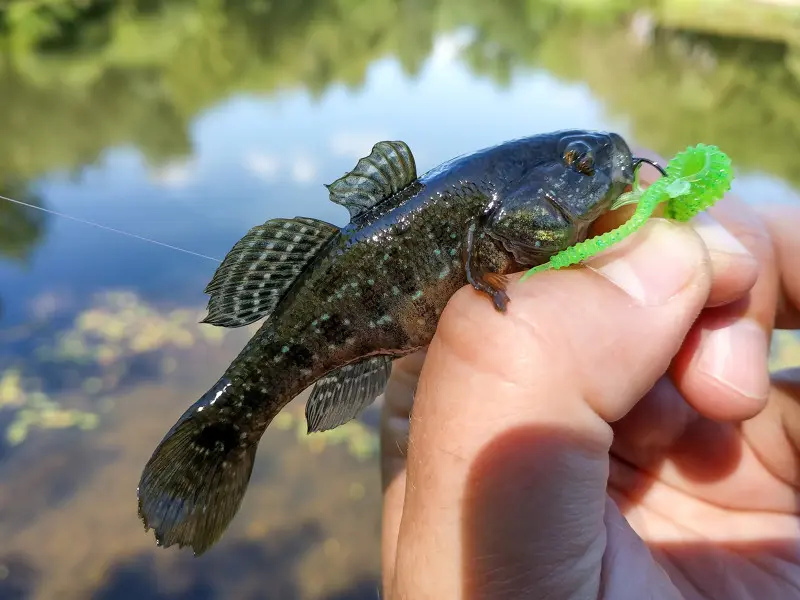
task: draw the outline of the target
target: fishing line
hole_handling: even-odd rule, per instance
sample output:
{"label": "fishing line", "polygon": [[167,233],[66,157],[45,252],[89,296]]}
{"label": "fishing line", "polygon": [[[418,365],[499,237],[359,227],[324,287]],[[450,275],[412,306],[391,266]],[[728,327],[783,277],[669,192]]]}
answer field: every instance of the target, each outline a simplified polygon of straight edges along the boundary
{"label": "fishing line", "polygon": [[81,223],[147,242],[199,257],[219,263],[222,263],[219,259],[152,239],[132,233],[120,230],[104,225],[72,216],[49,209],[0,195],[0,199],[16,204],[51,214]]}

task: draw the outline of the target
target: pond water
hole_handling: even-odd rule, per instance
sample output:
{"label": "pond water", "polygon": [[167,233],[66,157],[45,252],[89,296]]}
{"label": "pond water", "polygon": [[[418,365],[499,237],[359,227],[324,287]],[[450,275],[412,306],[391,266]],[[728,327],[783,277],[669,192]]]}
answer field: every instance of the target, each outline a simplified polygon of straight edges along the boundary
{"label": "pond water", "polygon": [[[380,497],[372,416],[328,434],[305,437],[300,397],[264,436],[245,503],[221,543],[205,556],[157,547],[136,516],[136,484],[149,454],[180,413],[214,382],[255,329],[226,331],[198,325],[207,299],[202,292],[221,257],[252,226],[274,217],[311,216],[344,225],[347,211],[328,201],[324,186],[346,171],[380,139],[404,139],[414,152],[420,173],[451,157],[522,135],[568,127],[611,129],[666,156],[699,141],[721,145],[739,168],[735,189],[750,201],[800,202],[796,150],[800,143],[800,75],[789,68],[784,45],[663,33],[645,43],[624,24],[593,25],[521,2],[501,2],[492,14],[476,3],[417,7],[418,15],[397,14],[395,2],[353,3],[353,10],[312,4],[306,13],[257,1],[227,10],[224,2],[131,2],[63,17],[52,35],[33,39],[22,25],[0,27],[7,52],[0,60],[0,193],[68,216],[72,219],[0,201],[0,569],[0,598],[244,599],[261,598],[341,600],[378,597]],[[86,220],[204,255],[192,255],[74,220]]]}

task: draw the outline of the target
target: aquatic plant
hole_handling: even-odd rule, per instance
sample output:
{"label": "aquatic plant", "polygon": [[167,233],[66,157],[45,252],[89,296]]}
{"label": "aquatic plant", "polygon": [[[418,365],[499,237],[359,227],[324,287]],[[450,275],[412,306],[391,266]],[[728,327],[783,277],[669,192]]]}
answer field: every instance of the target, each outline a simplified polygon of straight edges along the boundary
{"label": "aquatic plant", "polygon": [[278,429],[289,431],[294,430],[298,441],[308,446],[311,452],[316,453],[322,452],[329,446],[345,445],[347,450],[350,455],[360,460],[366,460],[377,455],[379,448],[379,439],[378,434],[356,419],[344,424],[335,429],[309,435],[304,414],[300,411],[296,414],[290,410],[285,410],[278,414],[272,424]]}
{"label": "aquatic plant", "polygon": [[772,339],[770,353],[769,368],[771,372],[776,372],[781,370],[800,367],[800,334],[795,331],[774,331]]}
{"label": "aquatic plant", "polygon": [[[112,392],[126,372],[130,360],[138,356],[153,355],[166,350],[185,350],[200,343],[218,345],[231,331],[198,323],[205,313],[202,309],[182,308],[163,310],[145,301],[133,292],[114,290],[97,295],[91,307],[77,314],[71,328],[58,334],[54,340],[39,347],[39,359],[72,368],[76,365],[87,367],[92,375],[81,379],[80,393],[88,397],[106,395]],[[100,422],[100,413],[108,408],[102,397],[98,398],[96,412],[66,408],[42,390],[43,382],[36,378],[25,379],[23,368],[14,368],[0,374],[0,410],[14,411],[13,417],[5,432],[7,443],[17,446],[26,440],[34,428],[49,429],[77,427],[86,430],[96,428]],[[378,449],[378,436],[365,425],[355,420],[336,429],[313,436],[307,436],[304,414],[284,410],[276,419],[276,427],[286,430],[296,430],[297,438],[313,452],[318,453],[331,446],[343,445],[352,456],[361,460],[375,456]],[[168,375],[178,368],[177,358],[169,354],[161,358],[161,372]]]}
{"label": "aquatic plant", "polygon": [[5,439],[8,444],[13,446],[21,444],[28,436],[32,428],[49,429],[62,429],[74,427],[87,430],[97,427],[99,420],[99,416],[91,412],[64,408],[37,389],[35,381],[27,382],[29,386],[23,385],[20,371],[16,369],[8,369],[0,375],[0,411],[7,409],[15,410],[15,414],[5,432]]}
{"label": "aquatic plant", "polygon": [[[127,373],[131,359],[169,349],[187,349],[198,342],[220,344],[227,332],[223,329],[203,326],[198,323],[203,311],[181,308],[165,311],[146,303],[134,293],[125,291],[109,291],[98,296],[91,307],[77,314],[70,328],[45,341],[36,351],[36,358],[51,365],[45,370],[49,377],[25,377],[25,372],[32,369],[42,372],[42,364],[32,365],[24,364],[0,373],[0,410],[13,411],[13,416],[5,431],[6,442],[15,446],[26,440],[32,429],[95,428],[101,420],[98,413],[109,408],[108,401],[98,396],[110,393]],[[97,398],[91,403],[98,411],[66,408],[45,391],[53,387],[50,378],[59,379],[58,374],[65,370],[75,372],[75,366],[84,367],[79,384],[82,396]],[[167,355],[160,358],[160,369],[164,374],[173,372],[178,366],[175,357]]]}
{"label": "aquatic plant", "polygon": [[224,329],[204,326],[197,324],[203,315],[202,311],[183,308],[162,311],[145,302],[132,292],[118,291],[109,291],[98,296],[94,306],[76,316],[73,328],[60,334],[53,348],[45,347],[39,351],[39,357],[59,361],[70,361],[85,364],[109,365],[126,358],[168,348],[183,349],[191,347],[198,341],[219,344],[228,332]]}

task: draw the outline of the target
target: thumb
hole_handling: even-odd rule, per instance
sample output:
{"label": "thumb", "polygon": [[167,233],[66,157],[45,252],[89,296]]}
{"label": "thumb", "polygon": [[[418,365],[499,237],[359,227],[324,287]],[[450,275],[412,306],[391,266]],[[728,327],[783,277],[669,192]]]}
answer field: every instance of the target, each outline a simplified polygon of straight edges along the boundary
{"label": "thumb", "polygon": [[667,369],[709,294],[711,275],[704,244],[691,228],[658,219],[650,221],[640,232],[589,263],[589,268],[545,273],[510,286],[508,311],[502,315],[470,287],[458,291],[443,314],[420,377],[411,421],[405,500],[399,531],[392,598],[596,598],[600,587],[601,562],[606,544],[604,517],[612,431],[608,423],[624,416]]}

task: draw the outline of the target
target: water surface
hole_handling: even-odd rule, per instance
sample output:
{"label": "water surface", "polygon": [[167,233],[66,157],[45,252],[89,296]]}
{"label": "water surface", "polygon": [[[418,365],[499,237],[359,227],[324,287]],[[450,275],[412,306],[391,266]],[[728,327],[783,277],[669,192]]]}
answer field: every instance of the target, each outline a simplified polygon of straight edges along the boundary
{"label": "water surface", "polygon": [[[796,152],[800,139],[800,77],[790,69],[785,44],[661,32],[647,43],[624,22],[594,26],[519,2],[502,2],[489,12],[478,3],[436,3],[398,14],[395,2],[374,2],[338,12],[326,4],[310,4],[306,13],[254,1],[232,10],[224,2],[120,3],[141,9],[127,14],[100,7],[59,25],[57,36],[31,39],[13,28],[4,31],[8,51],[0,62],[0,194],[220,259],[249,228],[272,218],[305,215],[345,225],[348,212],[328,200],[323,186],[343,174],[380,139],[402,139],[412,147],[420,173],[456,155],[522,135],[568,127],[615,129],[632,141],[668,155],[698,141],[720,144],[740,167],[735,189],[750,201],[800,202]],[[301,399],[293,404],[264,437],[245,504],[220,545],[198,560],[187,551],[158,549],[137,520],[135,490],[140,471],[155,445],[184,409],[213,383],[253,330],[227,332],[197,325],[207,299],[202,293],[217,263],[60,217],[0,202],[0,598],[245,599],[256,598],[353,599],[377,597],[380,498],[374,430],[359,422],[326,435],[304,436]]]}

